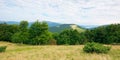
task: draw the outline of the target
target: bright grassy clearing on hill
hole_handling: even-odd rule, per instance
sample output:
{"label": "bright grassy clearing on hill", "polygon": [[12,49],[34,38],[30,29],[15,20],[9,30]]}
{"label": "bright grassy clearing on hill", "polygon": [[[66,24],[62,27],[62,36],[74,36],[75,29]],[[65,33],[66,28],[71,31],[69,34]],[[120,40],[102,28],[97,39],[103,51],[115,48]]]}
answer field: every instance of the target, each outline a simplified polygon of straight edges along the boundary
{"label": "bright grassy clearing on hill", "polygon": [[120,45],[116,45],[112,46],[112,47],[111,51],[107,54],[95,54],[97,53],[92,54],[84,53],[82,49],[83,47],[83,45],[79,45],[65,46],[61,45],[63,46],[51,45],[47,45],[43,46],[39,45],[39,46],[24,45],[16,44],[5,42],[0,42],[0,46],[6,45],[7,46],[8,46],[6,50],[6,52],[2,53],[0,53],[0,60],[120,60]]}

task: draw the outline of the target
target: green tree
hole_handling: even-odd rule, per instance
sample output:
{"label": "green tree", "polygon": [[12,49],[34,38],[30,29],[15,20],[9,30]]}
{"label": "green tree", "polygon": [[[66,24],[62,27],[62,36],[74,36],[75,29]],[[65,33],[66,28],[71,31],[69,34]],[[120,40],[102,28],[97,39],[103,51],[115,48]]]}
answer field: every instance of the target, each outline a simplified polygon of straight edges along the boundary
{"label": "green tree", "polygon": [[60,33],[55,39],[57,40],[57,44],[61,44],[59,45],[64,44],[74,45],[77,44],[81,44],[85,43],[86,39],[84,38],[86,38],[84,34],[83,33],[79,33],[77,30],[73,30],[71,29],[69,30],[65,30]]}
{"label": "green tree", "polygon": [[24,44],[22,43],[28,44],[29,40],[28,37],[29,39],[29,34],[26,32],[19,32],[15,33],[12,37],[12,42],[17,43],[19,43]]}
{"label": "green tree", "polygon": [[37,22],[34,22],[31,26],[29,30],[30,36],[30,38],[33,38],[40,35],[46,31],[48,30],[48,26],[47,23],[42,23],[44,22],[35,21]]}
{"label": "green tree", "polygon": [[31,42],[29,43],[35,45],[40,45],[49,44],[49,42],[52,38],[52,34],[48,31],[48,24],[45,22],[41,22],[38,21],[34,22],[31,26],[29,30]]}
{"label": "green tree", "polygon": [[10,43],[11,39],[11,36],[19,30],[18,27],[18,25],[9,25],[5,23],[1,23],[0,26],[0,40],[3,41],[9,41]]}
{"label": "green tree", "polygon": [[119,40],[120,36],[120,24],[112,24],[110,25],[102,26],[89,30],[88,29],[85,33],[85,37],[86,36],[89,42],[96,42],[106,44],[119,43],[120,43],[120,38]]}
{"label": "green tree", "polygon": [[21,21],[19,27],[20,31],[25,32],[28,30],[28,22],[26,21]]}
{"label": "green tree", "polygon": [[17,43],[28,43],[29,41],[28,42],[29,38],[28,27],[28,22],[26,21],[21,21],[19,27],[19,31],[15,33],[12,37],[12,42]]}

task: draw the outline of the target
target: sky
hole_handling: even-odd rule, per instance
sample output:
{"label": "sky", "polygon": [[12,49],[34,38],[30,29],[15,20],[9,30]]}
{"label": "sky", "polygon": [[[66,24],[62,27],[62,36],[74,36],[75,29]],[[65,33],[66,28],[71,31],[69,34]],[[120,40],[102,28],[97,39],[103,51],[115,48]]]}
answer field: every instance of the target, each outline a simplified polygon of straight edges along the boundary
{"label": "sky", "polygon": [[0,20],[3,21],[17,21],[26,20],[30,22],[38,20],[41,21],[49,21],[63,23],[72,23],[76,24],[93,25],[103,25],[107,24],[120,23],[120,0],[0,0]]}

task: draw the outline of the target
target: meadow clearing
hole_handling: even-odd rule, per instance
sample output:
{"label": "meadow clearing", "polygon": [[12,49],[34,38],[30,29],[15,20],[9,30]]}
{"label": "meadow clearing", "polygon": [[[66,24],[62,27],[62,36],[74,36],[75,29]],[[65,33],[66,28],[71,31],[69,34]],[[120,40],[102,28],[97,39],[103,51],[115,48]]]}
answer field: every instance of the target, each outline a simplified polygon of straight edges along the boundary
{"label": "meadow clearing", "polygon": [[83,49],[83,45],[36,45],[38,46],[29,45],[17,44],[6,42],[0,42],[0,46],[7,46],[6,52],[0,53],[0,60],[120,60],[120,45],[112,45],[111,44],[112,48],[108,54],[98,54],[94,53],[92,54],[83,52],[82,47]]}

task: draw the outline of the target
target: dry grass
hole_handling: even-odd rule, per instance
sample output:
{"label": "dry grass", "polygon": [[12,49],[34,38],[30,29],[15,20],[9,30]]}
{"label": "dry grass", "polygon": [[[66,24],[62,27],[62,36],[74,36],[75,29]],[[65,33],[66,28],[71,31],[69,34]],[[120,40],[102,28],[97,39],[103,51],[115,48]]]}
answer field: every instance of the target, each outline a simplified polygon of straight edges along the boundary
{"label": "dry grass", "polygon": [[39,46],[41,45],[37,46],[31,46],[18,44],[14,44],[6,42],[0,42],[0,46],[3,45],[4,45],[8,46],[6,52],[2,53],[0,53],[0,60],[120,60],[120,46],[118,45],[116,45],[112,46],[112,47],[111,51],[107,54],[91,54],[85,53],[82,51],[83,45],[67,46],[61,46],[51,45]]}

